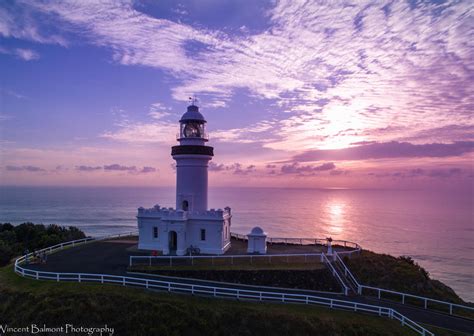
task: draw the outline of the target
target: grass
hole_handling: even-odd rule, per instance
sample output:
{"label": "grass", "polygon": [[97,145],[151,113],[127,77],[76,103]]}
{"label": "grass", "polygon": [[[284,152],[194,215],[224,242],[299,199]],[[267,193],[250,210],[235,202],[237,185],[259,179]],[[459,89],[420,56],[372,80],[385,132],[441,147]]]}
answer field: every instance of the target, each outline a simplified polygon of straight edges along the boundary
{"label": "grass", "polygon": [[471,334],[455,331],[448,329],[442,328],[424,324],[419,324],[421,325],[432,332],[437,336],[471,336]]}
{"label": "grass", "polygon": [[[415,295],[458,304],[472,306],[472,304],[465,302],[456,294],[454,290],[437,280],[430,278],[429,273],[410,258],[402,257],[397,258],[386,254],[379,254],[369,251],[364,250],[361,255],[351,258],[345,258],[345,262],[354,275],[361,284]],[[428,302],[428,308],[448,313],[450,308],[446,305]],[[470,311],[459,308],[454,308],[453,313],[457,315],[470,318],[474,318],[474,314]],[[405,303],[417,306],[424,307],[424,301],[416,298],[407,297]],[[399,302],[401,302],[401,298],[398,294],[382,293],[382,298]],[[364,289],[363,295],[377,296],[377,291]]]}
{"label": "grass", "polygon": [[401,327],[399,323],[383,318],[356,313],[334,310],[313,306],[258,303],[206,298],[155,292],[110,285],[67,283],[60,283],[22,278],[14,273],[11,266],[0,268],[0,323],[7,323],[11,326],[22,326],[34,323],[58,326],[67,323],[90,327],[107,325],[115,329],[115,334],[122,335],[265,335],[368,335],[414,335],[409,329]]}

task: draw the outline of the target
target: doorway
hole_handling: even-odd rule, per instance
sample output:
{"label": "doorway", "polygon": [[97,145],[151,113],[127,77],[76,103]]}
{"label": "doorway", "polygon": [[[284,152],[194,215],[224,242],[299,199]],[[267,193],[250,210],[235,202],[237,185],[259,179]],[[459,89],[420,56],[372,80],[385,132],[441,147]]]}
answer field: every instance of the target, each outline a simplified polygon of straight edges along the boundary
{"label": "doorway", "polygon": [[177,233],[174,231],[170,231],[169,234],[169,250],[170,254],[175,254],[177,249]]}
{"label": "doorway", "polygon": [[185,199],[182,203],[182,210],[187,211],[188,211],[189,206],[189,202],[186,200]]}

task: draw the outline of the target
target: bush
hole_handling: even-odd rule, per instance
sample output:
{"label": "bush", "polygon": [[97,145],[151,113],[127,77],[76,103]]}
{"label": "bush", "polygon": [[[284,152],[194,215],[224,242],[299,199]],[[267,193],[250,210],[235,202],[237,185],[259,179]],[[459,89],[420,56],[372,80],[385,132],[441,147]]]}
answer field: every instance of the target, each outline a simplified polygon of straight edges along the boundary
{"label": "bush", "polygon": [[17,226],[14,226],[9,223],[1,224],[0,222],[0,266],[7,264],[13,256],[23,254],[26,249],[32,251],[43,248],[63,242],[85,238],[85,234],[80,230],[75,227],[70,227],[68,228],[53,224],[46,226],[42,224],[24,223]]}

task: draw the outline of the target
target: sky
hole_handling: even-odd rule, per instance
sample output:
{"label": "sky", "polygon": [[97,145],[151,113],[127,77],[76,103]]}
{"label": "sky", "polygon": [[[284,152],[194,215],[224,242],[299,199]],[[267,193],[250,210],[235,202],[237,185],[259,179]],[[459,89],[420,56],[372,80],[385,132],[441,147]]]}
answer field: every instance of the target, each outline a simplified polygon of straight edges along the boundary
{"label": "sky", "polygon": [[196,96],[201,111],[207,120],[207,130],[215,155],[209,166],[210,186],[308,187],[328,188],[472,188],[474,148],[474,1],[265,1],[202,0],[184,1],[75,1],[8,0],[0,2],[0,185],[103,186],[174,186],[175,170],[169,148],[175,144],[179,118],[186,110],[189,96]]}

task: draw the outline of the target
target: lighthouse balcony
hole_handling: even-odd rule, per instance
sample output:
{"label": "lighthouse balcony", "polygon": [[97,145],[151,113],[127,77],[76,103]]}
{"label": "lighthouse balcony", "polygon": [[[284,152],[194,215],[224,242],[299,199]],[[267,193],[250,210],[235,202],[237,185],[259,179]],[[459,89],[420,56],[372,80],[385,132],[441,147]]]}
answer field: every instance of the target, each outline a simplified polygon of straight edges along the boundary
{"label": "lighthouse balcony", "polygon": [[209,137],[208,133],[202,133],[198,136],[192,137],[186,137],[182,134],[180,133],[176,133],[176,140],[179,141],[185,139],[201,139],[207,141],[209,141]]}

